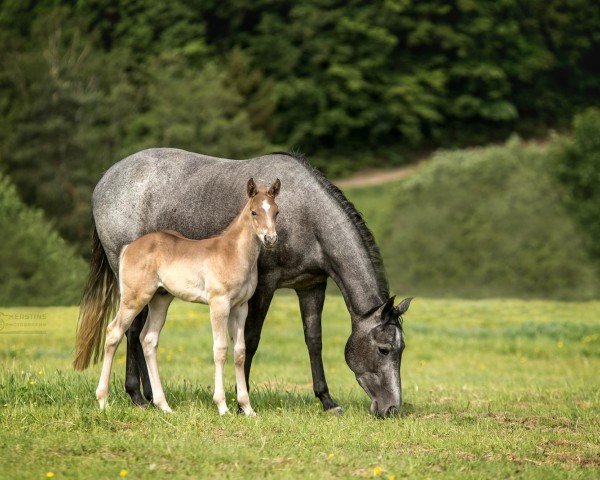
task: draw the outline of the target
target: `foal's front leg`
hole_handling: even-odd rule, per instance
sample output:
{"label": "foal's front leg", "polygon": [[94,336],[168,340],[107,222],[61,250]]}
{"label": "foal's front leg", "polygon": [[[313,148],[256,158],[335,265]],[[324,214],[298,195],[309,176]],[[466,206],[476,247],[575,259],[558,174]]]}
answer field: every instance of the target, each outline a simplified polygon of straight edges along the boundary
{"label": "foal's front leg", "polygon": [[234,360],[236,377],[237,393],[237,399],[239,407],[241,408],[245,415],[252,416],[256,415],[250,404],[249,395],[244,370],[246,351],[244,333],[245,322],[248,311],[248,304],[244,303],[231,311],[228,324],[229,333],[233,341]]}
{"label": "foal's front leg", "polygon": [[229,299],[216,299],[210,302],[210,313],[213,338],[213,350],[215,366],[215,383],[213,399],[217,406],[220,415],[228,414],[228,408],[226,402],[223,380],[223,371],[227,353],[227,326],[230,308]]}

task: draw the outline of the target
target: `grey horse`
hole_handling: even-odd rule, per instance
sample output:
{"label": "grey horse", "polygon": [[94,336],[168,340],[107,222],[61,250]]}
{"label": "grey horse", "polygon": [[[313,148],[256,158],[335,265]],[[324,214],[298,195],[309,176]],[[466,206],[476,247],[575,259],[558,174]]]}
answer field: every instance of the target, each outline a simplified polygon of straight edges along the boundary
{"label": "grey horse", "polygon": [[[244,205],[244,184],[250,176],[268,183],[279,177],[283,186],[279,197],[278,243],[273,250],[263,250],[258,261],[259,279],[255,294],[250,301],[245,331],[246,346],[245,375],[248,383],[253,357],[257,349],[265,317],[275,291],[280,288],[291,288],[297,292],[312,372],[314,393],[327,411],[342,412],[329,393],[322,362],[321,318],[325,295],[327,278],[331,277],[340,289],[351,317],[352,331],[345,348],[345,357],[358,382],[371,398],[371,412],[378,416],[385,416],[396,411],[402,402],[400,366],[404,344],[401,316],[408,309],[411,299],[405,299],[395,307],[390,296],[380,253],[371,233],[360,215],[339,190],[301,156],[280,152],[248,160],[221,159],[176,149],[159,148],[141,151],[122,160],[111,167],[97,184],[93,194],[94,238],[90,276],[84,294],[80,312],[75,368],[82,369],[101,356],[102,332],[111,315],[115,301],[119,254],[124,245],[149,232],[161,230],[176,230],[188,238],[202,239],[218,234],[230,223]],[[151,399],[151,390],[139,336],[148,312],[141,312],[130,329],[127,342],[126,389],[134,402],[141,405],[147,403],[140,390],[140,379],[147,399]]]}

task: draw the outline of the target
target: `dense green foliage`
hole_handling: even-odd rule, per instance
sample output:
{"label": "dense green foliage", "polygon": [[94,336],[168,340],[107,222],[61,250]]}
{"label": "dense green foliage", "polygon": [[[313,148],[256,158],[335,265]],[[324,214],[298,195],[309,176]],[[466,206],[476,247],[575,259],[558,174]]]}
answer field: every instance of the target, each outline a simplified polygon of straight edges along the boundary
{"label": "dense green foliage", "polygon": [[591,255],[600,267],[600,109],[590,109],[580,115],[575,117],[573,127],[573,136],[562,139],[557,142],[553,150],[553,154],[556,163],[555,167],[558,178],[566,187],[566,206],[581,226],[586,235],[586,246]]}
{"label": "dense green foliage", "polygon": [[9,183],[8,179],[0,175],[0,229],[3,235],[0,245],[0,263],[2,274],[0,278],[0,305],[43,305],[72,304],[78,301],[86,270],[84,262],[75,252],[73,248],[66,245],[49,223],[44,219],[41,211],[33,210],[22,203],[17,196],[14,186]]}
{"label": "dense green foliage", "polygon": [[600,294],[600,283],[584,247],[585,238],[561,202],[561,192],[550,172],[551,161],[542,149],[522,146],[518,140],[512,140],[505,146],[440,153],[415,173],[400,183],[349,192],[350,197],[364,213],[380,244],[393,290],[402,294],[435,295],[493,296],[589,298]]}
{"label": "dense green foliage", "polygon": [[[570,303],[542,301],[494,300],[479,301],[415,299],[403,322],[407,346],[402,361],[403,407],[399,418],[379,420],[369,414],[369,400],[344,362],[344,346],[351,327],[342,297],[327,297],[323,319],[323,359],[331,393],[346,411],[341,417],[323,413],[312,391],[310,369],[296,295],[281,295],[273,301],[252,370],[250,395],[258,416],[252,419],[234,414],[220,418],[212,401],[213,365],[210,324],[207,308],[174,301],[159,346],[160,373],[174,414],[133,407],[123,388],[125,342],[121,344],[115,362],[109,409],[99,412],[94,393],[100,370],[99,364],[84,373],[71,370],[76,308],[2,309],[7,316],[43,315],[47,335],[0,335],[0,458],[0,478],[42,479],[50,471],[57,479],[118,478],[121,470],[131,479],[243,478],[248,479],[452,479],[457,480],[510,479],[546,480],[597,479],[600,462],[600,396],[598,386],[600,363],[600,336],[597,331],[600,302]],[[234,364],[229,360],[225,369],[228,404],[234,406]]]}
{"label": "dense green foliage", "polygon": [[600,101],[599,49],[600,9],[588,0],[503,1],[487,0],[388,0],[384,2],[313,0],[298,2],[263,0],[253,2],[204,0],[159,2],[152,0],[5,0],[0,3],[0,169],[12,177],[24,202],[40,207],[53,219],[62,235],[86,251],[90,192],[104,168],[133,151],[152,146],[173,146],[223,156],[242,157],[264,152],[269,148],[297,148],[311,155],[327,173],[346,171],[376,159],[382,162],[400,161],[407,148],[473,144],[505,136],[514,130],[535,134],[550,125],[559,126],[578,108]]}

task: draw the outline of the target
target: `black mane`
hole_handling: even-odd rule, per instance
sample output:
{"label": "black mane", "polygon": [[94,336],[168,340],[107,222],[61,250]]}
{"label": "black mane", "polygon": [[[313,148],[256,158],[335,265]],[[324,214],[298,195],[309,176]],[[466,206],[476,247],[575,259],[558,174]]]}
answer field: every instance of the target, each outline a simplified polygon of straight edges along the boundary
{"label": "black mane", "polygon": [[360,212],[358,212],[352,202],[348,200],[340,189],[329,181],[319,170],[312,166],[302,154],[294,152],[287,152],[281,151],[272,153],[291,157],[303,166],[319,183],[325,190],[342,208],[356,228],[363,245],[368,253],[371,262],[376,276],[378,289],[384,300],[389,298],[389,288],[380,251],[375,241],[372,233],[366,224]]}

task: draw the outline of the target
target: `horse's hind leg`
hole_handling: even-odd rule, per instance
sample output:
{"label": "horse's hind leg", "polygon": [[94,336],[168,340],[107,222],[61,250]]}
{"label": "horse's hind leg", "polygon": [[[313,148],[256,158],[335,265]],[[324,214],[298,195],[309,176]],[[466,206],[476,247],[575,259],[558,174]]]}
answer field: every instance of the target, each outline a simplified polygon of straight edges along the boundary
{"label": "horse's hind leg", "polygon": [[[134,404],[145,407],[148,402],[152,400],[152,391],[143,350],[140,340],[140,335],[146,321],[148,314],[148,307],[144,307],[144,309],[138,314],[130,327],[126,332],[127,340],[126,369],[125,389],[131,398]],[[143,386],[144,395],[142,395],[140,385],[140,379]]]}
{"label": "horse's hind leg", "polygon": [[109,384],[114,356],[126,330],[129,328],[139,310],[125,307],[122,300],[116,317],[107,327],[105,345],[105,352],[102,370],[96,393],[100,408],[105,409],[109,390]]}
{"label": "horse's hind leg", "polygon": [[229,333],[233,341],[233,349],[237,390],[237,400],[239,407],[245,415],[252,416],[256,415],[250,403],[244,370],[244,366],[246,350],[244,336],[244,328],[248,310],[248,304],[244,303],[230,312],[228,324]]}
{"label": "horse's hind leg", "polygon": [[162,386],[159,375],[157,361],[157,351],[160,333],[164,325],[169,305],[173,299],[173,295],[156,293],[149,304],[149,313],[144,327],[140,335],[140,339],[142,344],[153,394],[153,405],[168,413],[172,412],[167,402]]}

